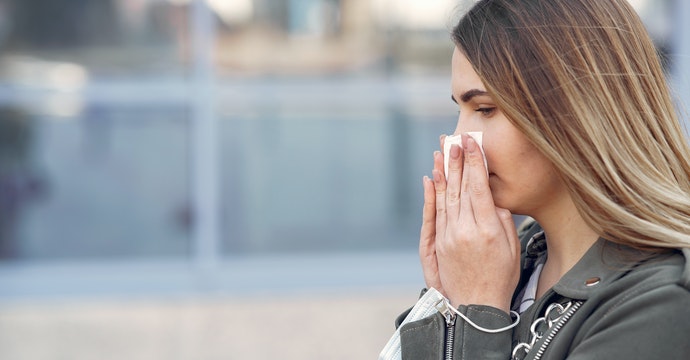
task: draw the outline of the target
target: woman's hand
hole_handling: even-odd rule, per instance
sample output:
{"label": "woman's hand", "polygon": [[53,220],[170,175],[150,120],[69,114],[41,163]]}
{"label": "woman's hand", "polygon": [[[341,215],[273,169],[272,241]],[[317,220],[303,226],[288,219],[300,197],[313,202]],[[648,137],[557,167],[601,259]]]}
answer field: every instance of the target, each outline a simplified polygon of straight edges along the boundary
{"label": "woman's hand", "polygon": [[[420,256],[427,286],[436,288],[450,300],[453,306],[475,304],[494,306],[508,312],[512,295],[519,279],[519,262],[520,246],[510,212],[494,205],[482,154],[476,142],[467,135],[463,135],[464,150],[454,145],[451,149],[447,182],[443,169],[443,155],[437,151],[434,155],[433,180],[424,178],[424,198],[423,221],[420,239]],[[442,136],[441,145],[445,142]]]}
{"label": "woman's hand", "polygon": [[[435,182],[425,176],[423,180],[424,196],[423,217],[420,237],[419,252],[425,281],[427,288],[434,288],[445,295],[445,292],[441,283],[438,265],[438,260],[436,250],[437,226],[437,219],[445,221],[445,216],[437,216],[436,207],[436,191]],[[443,155],[437,150],[434,154],[434,175],[437,169],[443,169]],[[438,227],[440,232],[445,231],[445,226]],[[441,140],[441,148],[443,148],[444,137],[442,135]]]}

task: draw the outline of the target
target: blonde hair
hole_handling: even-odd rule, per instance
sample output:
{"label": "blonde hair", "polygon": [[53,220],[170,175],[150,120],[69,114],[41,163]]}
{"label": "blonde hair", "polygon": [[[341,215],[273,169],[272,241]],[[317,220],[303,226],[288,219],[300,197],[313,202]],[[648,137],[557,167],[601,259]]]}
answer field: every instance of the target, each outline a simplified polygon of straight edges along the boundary
{"label": "blonde hair", "polygon": [[642,248],[690,248],[690,150],[682,130],[656,49],[638,16],[626,0],[482,0],[463,16],[452,32],[454,42],[467,57],[502,111],[558,169],[585,221],[603,237],[611,241]]}

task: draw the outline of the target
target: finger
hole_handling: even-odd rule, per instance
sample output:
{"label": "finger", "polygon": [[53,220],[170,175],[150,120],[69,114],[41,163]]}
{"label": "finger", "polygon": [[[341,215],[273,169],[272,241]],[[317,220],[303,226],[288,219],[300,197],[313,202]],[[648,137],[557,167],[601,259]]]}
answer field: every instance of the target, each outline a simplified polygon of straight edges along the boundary
{"label": "finger", "polygon": [[435,193],[433,181],[425,176],[423,179],[424,197],[423,218],[419,248],[419,254],[425,282],[427,288],[432,288],[441,289],[440,282],[438,275],[438,263],[436,255],[435,242],[436,231],[435,230],[435,219],[436,215],[435,202]]}
{"label": "finger", "polygon": [[426,176],[423,178],[424,200],[422,219],[422,224],[420,236],[420,245],[419,243],[420,256],[423,258],[434,252],[436,229],[436,201],[434,186],[433,182]]}
{"label": "finger", "polygon": [[439,171],[444,175],[444,179],[447,179],[445,175],[444,168],[444,156],[442,152],[440,151],[435,151],[433,155],[434,157],[434,165],[433,169]]}
{"label": "finger", "polygon": [[513,219],[512,214],[509,210],[500,208],[496,208],[496,212],[500,220],[507,238],[508,244],[511,248],[513,257],[518,258],[520,254],[521,249],[521,245],[519,240]]}
{"label": "finger", "polygon": [[469,196],[469,200],[476,222],[490,226],[499,226],[496,216],[495,206],[489,185],[488,178],[483,156],[480,147],[473,138],[463,134],[463,140],[465,147],[465,166],[466,172],[463,180],[463,187]]}
{"label": "finger", "polygon": [[[445,155],[445,141],[447,137],[447,135],[446,134],[442,134],[439,139],[440,150],[440,154],[444,155],[439,158],[436,157],[436,151],[434,154],[434,160],[435,160],[434,164],[434,168],[437,169],[443,169],[443,173],[447,180],[447,174],[445,174],[445,168],[446,168],[444,163],[445,161],[444,157]],[[437,163],[437,159],[440,160],[440,163]]]}
{"label": "finger", "polygon": [[[460,222],[465,225],[471,225],[476,226],[477,220],[475,217],[472,205],[472,199],[469,193],[469,189],[471,185],[469,175],[471,171],[468,159],[467,158],[468,154],[465,150],[464,154],[463,171],[464,175],[461,180],[460,210]],[[463,135],[463,138],[467,136],[468,135]],[[464,145],[464,139],[463,142]]]}
{"label": "finger", "polygon": [[448,178],[446,194],[446,206],[448,213],[448,219],[457,219],[460,211],[460,197],[461,185],[460,187],[463,172],[462,167],[463,167],[462,150],[459,145],[452,145],[450,149],[449,156],[450,157],[448,165]]}
{"label": "finger", "polygon": [[447,216],[446,211],[446,180],[442,173],[442,170],[434,169],[432,172],[434,189],[435,189],[435,220],[436,224],[435,228],[437,237],[442,237],[445,235],[446,219]]}

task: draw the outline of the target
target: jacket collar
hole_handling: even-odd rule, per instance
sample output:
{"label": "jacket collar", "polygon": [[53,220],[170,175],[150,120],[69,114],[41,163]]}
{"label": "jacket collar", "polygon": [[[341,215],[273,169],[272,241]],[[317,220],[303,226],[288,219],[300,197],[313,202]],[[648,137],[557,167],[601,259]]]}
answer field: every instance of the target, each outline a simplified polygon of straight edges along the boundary
{"label": "jacket collar", "polygon": [[619,278],[625,272],[629,271],[631,266],[620,261],[614,261],[621,256],[613,254],[613,247],[606,240],[599,238],[575,265],[575,266],[564,275],[553,288],[554,291],[566,297],[576,299],[585,300],[589,298],[591,293],[597,289],[605,287],[613,281]]}
{"label": "jacket collar", "polygon": [[[664,255],[654,255],[623,245],[618,244],[599,238],[570,271],[565,274],[553,288],[555,292],[563,296],[574,299],[585,300],[600,289],[604,289],[610,284],[644,261]],[[683,249],[682,253],[685,258],[684,272],[678,284],[690,290],[690,249]]]}
{"label": "jacket collar", "polygon": [[690,290],[690,248],[683,248],[682,252],[685,258],[685,266],[679,282],[679,285],[683,286],[686,289]]}

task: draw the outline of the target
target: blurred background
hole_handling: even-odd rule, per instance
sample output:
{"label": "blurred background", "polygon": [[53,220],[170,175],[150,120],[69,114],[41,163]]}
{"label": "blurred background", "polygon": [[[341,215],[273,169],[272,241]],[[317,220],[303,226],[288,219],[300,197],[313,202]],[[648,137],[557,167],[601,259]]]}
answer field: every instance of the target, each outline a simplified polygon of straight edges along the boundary
{"label": "blurred background", "polygon": [[[451,43],[448,33],[461,9],[473,0],[0,0],[0,359],[374,359],[392,333],[394,316],[413,303],[423,283],[416,256],[422,201],[421,178],[430,172],[432,152],[438,148],[438,135],[453,132],[457,113],[449,97]],[[666,60],[668,75],[681,105],[690,101],[690,2],[679,0],[630,0],[643,18]]]}

